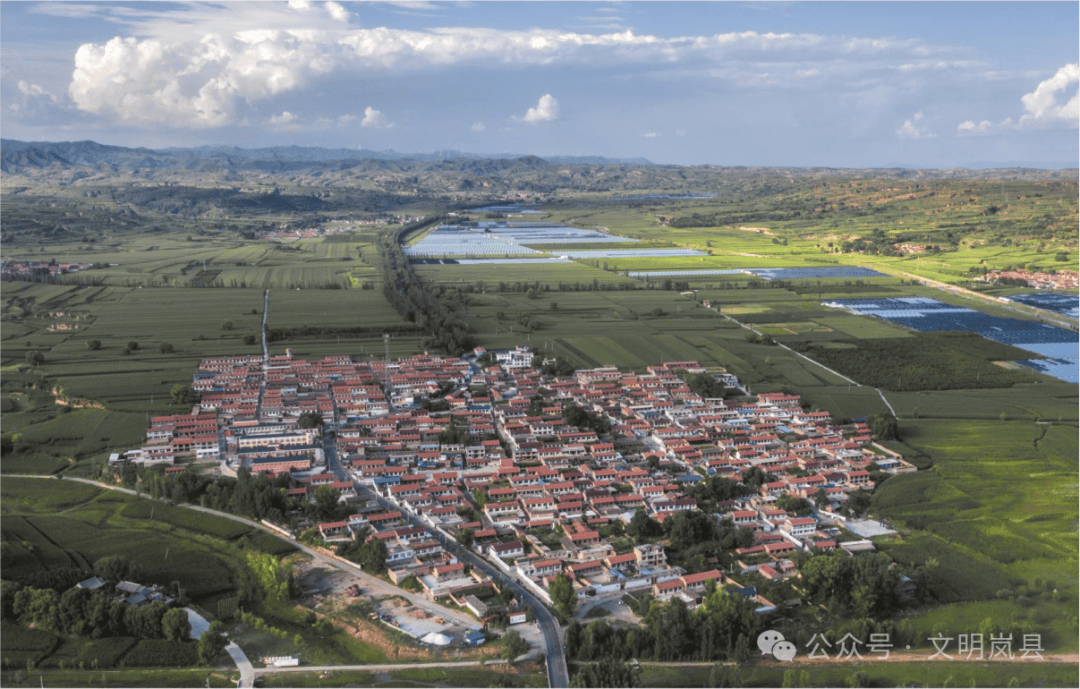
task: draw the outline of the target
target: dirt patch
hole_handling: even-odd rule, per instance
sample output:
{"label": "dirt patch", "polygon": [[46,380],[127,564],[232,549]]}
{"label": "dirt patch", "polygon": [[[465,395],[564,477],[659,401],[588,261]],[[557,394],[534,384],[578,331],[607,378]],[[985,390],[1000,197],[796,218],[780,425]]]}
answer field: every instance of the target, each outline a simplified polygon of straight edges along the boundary
{"label": "dirt patch", "polygon": [[746,231],[755,232],[767,235],[771,235],[775,234],[767,228],[761,227],[751,227],[739,226],[737,229],[741,231]]}

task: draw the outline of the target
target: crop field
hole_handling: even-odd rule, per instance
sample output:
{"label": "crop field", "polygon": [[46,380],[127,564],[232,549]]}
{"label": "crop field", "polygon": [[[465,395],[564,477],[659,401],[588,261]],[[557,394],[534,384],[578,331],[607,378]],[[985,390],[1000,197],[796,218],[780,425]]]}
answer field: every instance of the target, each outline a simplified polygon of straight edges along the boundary
{"label": "crop field", "polygon": [[815,316],[813,320],[823,327],[840,332],[847,336],[859,338],[880,338],[903,337],[911,335],[908,330],[881,320],[837,313],[837,315]]}
{"label": "crop field", "polygon": [[[1076,348],[1075,332],[1062,335],[1034,322],[1031,308],[978,301],[913,283],[912,274],[998,296],[1022,297],[1024,289],[971,283],[984,270],[1021,266],[1073,270],[1077,260],[1077,183],[955,180],[727,178],[721,174],[707,199],[657,192],[621,202],[602,192],[558,201],[536,223],[491,223],[418,235],[406,254],[439,262],[415,261],[416,275],[447,294],[446,304],[468,323],[477,344],[494,350],[529,343],[538,353],[563,356],[577,366],[609,365],[638,370],[658,362],[689,359],[728,369],[755,392],[783,390],[801,395],[811,406],[854,419],[891,411],[900,418],[901,441],[889,443],[922,470],[885,480],[875,498],[875,510],[903,531],[877,546],[904,564],[939,567],[934,593],[946,606],[920,609],[903,621],[925,632],[945,624],[959,632],[989,616],[1043,632],[1052,648],[1076,650],[1077,630],[1060,612],[1077,603],[1077,386],[1019,367],[994,364],[981,346],[945,351],[926,323],[957,318],[1006,342],[1043,341],[1038,346]],[[383,331],[391,332],[390,357],[417,353],[424,333],[393,310],[381,293],[382,275],[374,243],[387,226],[316,239],[257,240],[236,231],[308,226],[302,217],[282,213],[199,233],[199,224],[178,217],[174,230],[131,227],[113,230],[100,217],[87,215],[93,238],[46,245],[18,224],[20,241],[5,249],[5,257],[85,261],[99,266],[60,278],[68,284],[1,283],[4,432],[35,451],[4,458],[3,470],[75,474],[101,454],[141,440],[147,414],[176,412],[167,395],[172,384],[187,383],[201,358],[261,351],[243,340],[258,335],[264,288],[270,288],[270,353],[310,357],[334,354],[383,357]],[[4,574],[84,564],[103,553],[132,553],[152,559],[153,576],[164,580],[175,566],[205,601],[224,594],[239,572],[231,558],[239,542],[279,554],[282,543],[230,523],[215,526],[188,512],[85,491],[66,481],[45,481],[53,494],[4,480]],[[865,382],[842,365],[888,349],[908,353],[908,383],[872,379],[882,389],[853,385],[796,354],[756,337],[740,323]],[[1003,683],[992,667],[941,675],[944,665],[893,663],[870,674],[875,684]],[[909,308],[887,309],[888,321],[822,305],[868,299],[885,307],[915,297],[941,304],[915,317]],[[705,685],[695,668],[646,670],[647,686]],[[1006,669],[1026,682],[1057,683],[1058,675],[1013,664]],[[783,669],[753,667],[747,685],[779,686]],[[809,668],[817,685],[843,685],[849,670]],[[913,377],[950,358],[951,389],[932,390],[941,374]],[[53,641],[39,635],[17,641],[23,660]],[[1046,348],[1044,366],[1076,370],[1076,362]],[[385,684],[458,682],[420,674],[390,678]],[[1075,319],[1075,293],[1058,299]],[[53,401],[103,404],[64,410]],[[331,660],[350,655],[327,647],[321,653]],[[32,367],[27,356],[41,351],[45,363]],[[1045,589],[1049,579],[1059,590],[1056,602]],[[74,659],[81,651],[72,644],[61,653]],[[983,388],[989,378],[1003,387]]]}
{"label": "crop field", "polygon": [[578,263],[566,262],[555,264],[537,264],[530,261],[526,263],[514,262],[509,264],[488,262],[430,265],[414,265],[415,272],[423,281],[437,284],[456,285],[468,284],[481,286],[483,290],[505,291],[520,282],[528,286],[538,283],[558,290],[560,283],[568,289],[587,289],[595,283],[615,284],[633,282],[619,274]]}
{"label": "crop field", "polygon": [[1012,345],[1057,360],[1049,363],[1035,361],[1028,363],[1030,367],[1071,382],[1079,381],[1077,369],[1080,364],[1077,353],[1077,333],[1044,324],[990,315],[966,308],[959,308],[927,298],[899,298],[870,300],[836,300],[835,304],[864,314],[873,315],[915,330],[926,332],[963,330],[976,333],[994,341]]}
{"label": "crop field", "polygon": [[20,579],[46,568],[67,567],[88,568],[98,559],[107,555],[123,555],[140,565],[146,575],[146,583],[156,583],[166,586],[177,580],[196,602],[233,590],[237,582],[238,552],[228,543],[257,530],[225,519],[118,494],[82,485],[73,498],[80,501],[66,508],[63,514],[51,514],[51,505],[64,505],[48,493],[62,482],[8,477],[2,483],[3,507],[4,578]]}

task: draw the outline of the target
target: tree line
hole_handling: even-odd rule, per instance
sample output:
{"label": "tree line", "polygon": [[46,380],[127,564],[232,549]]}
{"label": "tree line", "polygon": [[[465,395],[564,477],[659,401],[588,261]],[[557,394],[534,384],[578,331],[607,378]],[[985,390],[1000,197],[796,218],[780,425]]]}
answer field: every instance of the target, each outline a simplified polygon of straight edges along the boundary
{"label": "tree line", "polygon": [[762,616],[755,612],[756,603],[741,596],[723,591],[713,584],[706,587],[703,603],[692,612],[679,597],[667,603],[652,601],[640,627],[614,627],[603,620],[596,620],[586,626],[575,620],[566,628],[565,649],[568,656],[583,661],[645,659],[664,662],[731,660],[742,663],[750,659],[757,635],[765,628]]}
{"label": "tree line", "polygon": [[438,348],[452,355],[460,355],[475,346],[470,327],[449,305],[421,283],[400,245],[400,240],[405,234],[437,221],[438,217],[429,217],[380,237],[377,247],[384,270],[383,294],[396,311],[409,322],[415,323],[428,334],[422,341],[424,348]]}

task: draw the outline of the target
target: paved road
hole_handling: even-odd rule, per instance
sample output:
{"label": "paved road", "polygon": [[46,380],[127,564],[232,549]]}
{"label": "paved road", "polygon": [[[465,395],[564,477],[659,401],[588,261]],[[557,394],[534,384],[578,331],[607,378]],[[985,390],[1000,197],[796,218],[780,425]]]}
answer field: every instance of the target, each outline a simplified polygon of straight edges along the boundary
{"label": "paved road", "polygon": [[[550,687],[569,687],[569,675],[559,625],[554,616],[536,596],[492,565],[467,549],[462,548],[454,541],[445,537],[442,533],[432,530],[411,513],[402,509],[411,524],[423,527],[434,533],[444,548],[453,553],[460,559],[467,561],[474,567],[481,570],[494,579],[503,581],[513,590],[518,599],[533,608],[538,624],[544,636],[546,663]],[[401,509],[375,493],[374,498],[387,509]],[[372,494],[365,486],[360,486],[358,490]]]}
{"label": "paved road", "polygon": [[347,670],[356,670],[380,672],[388,672],[421,668],[444,668],[483,667],[500,664],[506,664],[505,660],[497,659],[486,661],[463,661],[422,663],[367,665],[308,666],[284,667],[273,667],[259,668],[254,671],[256,675],[283,673],[312,672],[331,672]]}
{"label": "paved road", "polygon": [[240,671],[241,676],[237,687],[254,687],[255,672],[252,665],[241,648],[234,642],[230,641],[225,649],[232,659]]}

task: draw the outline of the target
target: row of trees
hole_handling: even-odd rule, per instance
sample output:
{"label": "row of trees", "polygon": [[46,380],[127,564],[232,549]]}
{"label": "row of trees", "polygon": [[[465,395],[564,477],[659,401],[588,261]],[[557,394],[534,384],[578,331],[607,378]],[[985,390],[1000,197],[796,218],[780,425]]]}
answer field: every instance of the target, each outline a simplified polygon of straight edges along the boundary
{"label": "row of trees", "polygon": [[73,634],[94,639],[115,636],[130,636],[145,639],[164,639],[174,641],[186,641],[190,635],[191,627],[186,611],[159,601],[137,606],[129,605],[115,594],[111,585],[93,590],[72,587],[62,594],[51,588],[39,589],[25,586],[13,581],[0,582],[3,618],[63,634]]}
{"label": "row of trees", "polygon": [[125,465],[121,471],[121,481],[126,487],[139,489],[154,498],[164,498],[176,503],[190,503],[258,520],[264,519],[297,530],[300,517],[292,512],[298,507],[309,520],[326,522],[344,519],[351,509],[339,502],[340,492],[329,486],[320,486],[315,492],[312,500],[302,499],[299,505],[286,496],[285,490],[292,486],[292,478],[287,474],[280,474],[271,479],[262,473],[254,474],[246,467],[239,467],[236,479],[228,477],[213,477],[188,471],[167,475],[159,468],[138,469],[132,465]]}
{"label": "row of trees", "polygon": [[388,301],[406,320],[417,324],[428,334],[422,342],[425,347],[441,349],[453,355],[459,355],[475,346],[468,325],[449,305],[423,286],[399,243],[400,237],[408,232],[432,223],[437,218],[427,218],[392,233],[381,236],[378,245],[381,260],[385,269],[383,292]]}
{"label": "row of trees", "polygon": [[724,660],[749,661],[756,636],[764,629],[764,621],[755,611],[756,603],[737,595],[730,594],[711,585],[707,587],[703,604],[691,612],[683,601],[677,598],[665,604],[653,601],[644,617],[642,627],[613,627],[604,620],[598,620],[584,626],[575,619],[565,630],[565,647],[567,656],[585,661],[608,659],[621,660],[636,658],[667,662]]}

